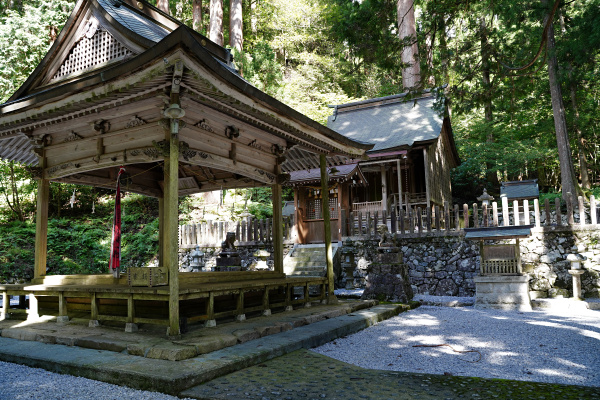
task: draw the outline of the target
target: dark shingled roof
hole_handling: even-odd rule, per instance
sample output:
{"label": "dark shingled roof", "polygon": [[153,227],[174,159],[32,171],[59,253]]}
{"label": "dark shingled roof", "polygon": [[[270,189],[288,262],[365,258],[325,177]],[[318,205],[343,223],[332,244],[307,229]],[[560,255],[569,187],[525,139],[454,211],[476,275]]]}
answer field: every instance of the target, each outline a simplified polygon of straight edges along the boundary
{"label": "dark shingled roof", "polygon": [[530,236],[533,225],[523,225],[521,226],[511,226],[479,228],[465,228],[465,238],[472,240],[495,240],[519,238],[526,238]]}
{"label": "dark shingled roof", "polygon": [[537,178],[533,180],[518,181],[508,182],[502,182],[500,189],[500,198],[505,197],[510,200],[517,200],[534,199],[539,197],[539,188],[537,182]]}
{"label": "dark shingled roof", "polygon": [[116,7],[113,2],[106,0],[97,0],[100,5],[117,21],[122,25],[128,28],[132,31],[154,42],[158,42],[171,33],[148,18],[143,13],[135,12],[124,5]]}
{"label": "dark shingled roof", "polygon": [[[334,171],[329,173],[329,181],[343,181],[349,179],[354,173],[358,172],[362,180],[363,178],[362,173],[361,173],[357,163],[349,164],[336,166]],[[295,171],[290,172],[290,179],[287,184],[292,184],[314,182],[320,182],[321,177],[320,174],[320,169],[315,169]],[[334,168],[330,168],[331,171]]]}
{"label": "dark shingled roof", "polygon": [[418,142],[428,142],[438,138],[442,130],[443,119],[438,111],[434,109],[435,97],[431,95],[416,99],[408,99],[399,95],[336,106],[336,110],[333,115],[328,118],[328,127],[350,139],[375,145],[369,153],[405,146],[412,146]]}

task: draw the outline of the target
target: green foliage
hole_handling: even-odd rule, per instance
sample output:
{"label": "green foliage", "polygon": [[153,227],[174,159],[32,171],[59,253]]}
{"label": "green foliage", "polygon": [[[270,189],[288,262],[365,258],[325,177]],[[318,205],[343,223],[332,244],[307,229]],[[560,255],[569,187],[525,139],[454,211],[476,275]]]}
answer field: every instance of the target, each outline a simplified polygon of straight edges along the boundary
{"label": "green foliage", "polygon": [[18,10],[7,9],[0,17],[0,42],[4,45],[0,47],[0,102],[6,101],[20,86],[39,63],[54,40],[52,35],[57,35],[72,9],[75,2],[67,0],[53,0],[49,1],[33,1],[23,5],[22,12]]}
{"label": "green foliage", "polygon": [[243,53],[233,52],[235,62],[238,67],[244,74],[244,78],[259,89],[272,96],[276,96],[280,92],[283,78],[282,66],[277,62],[275,53],[268,43],[264,41],[259,41],[254,46],[251,53]]}

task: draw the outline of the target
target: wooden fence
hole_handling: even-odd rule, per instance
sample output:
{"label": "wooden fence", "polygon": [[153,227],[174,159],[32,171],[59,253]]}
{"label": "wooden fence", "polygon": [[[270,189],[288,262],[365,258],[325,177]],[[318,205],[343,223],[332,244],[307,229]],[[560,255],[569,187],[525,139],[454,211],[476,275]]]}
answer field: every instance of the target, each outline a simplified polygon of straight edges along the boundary
{"label": "wooden fence", "polygon": [[[235,232],[237,241],[239,245],[243,245],[256,244],[260,242],[267,244],[272,241],[272,219],[266,219],[260,220],[256,219],[247,220],[234,222],[230,221],[208,221],[196,224],[179,225],[179,244],[180,248],[193,248],[197,245],[204,247],[219,247],[224,240],[227,232]],[[284,240],[291,240],[294,223],[293,216],[283,218],[284,223],[283,230]]]}
{"label": "wooden fence", "polygon": [[387,225],[391,232],[397,232],[401,234],[459,231],[470,227],[474,228],[492,226],[532,225],[536,227],[551,226],[596,225],[598,221],[596,201],[593,195],[587,203],[581,196],[575,204],[569,200],[565,202],[558,198],[552,202],[547,199],[541,205],[537,199],[530,201],[525,200],[509,202],[505,197],[501,205],[493,201],[490,207],[476,204],[471,206],[464,204],[461,208],[457,203],[451,208],[447,202],[445,207],[434,206],[430,208],[411,207],[407,210],[402,210],[397,214],[392,211],[389,215],[385,212],[364,213],[346,212],[342,209],[341,216],[342,236],[378,236],[377,226],[381,224]]}

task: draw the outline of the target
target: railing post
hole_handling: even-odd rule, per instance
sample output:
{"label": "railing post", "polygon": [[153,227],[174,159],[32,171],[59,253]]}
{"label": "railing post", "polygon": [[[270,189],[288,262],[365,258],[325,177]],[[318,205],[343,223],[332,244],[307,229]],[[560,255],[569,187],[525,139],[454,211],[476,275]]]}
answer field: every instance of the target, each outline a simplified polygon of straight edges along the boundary
{"label": "railing post", "polygon": [[366,218],[367,220],[366,227],[367,225],[367,237],[371,237],[372,236],[371,229],[372,221],[371,212],[369,211],[368,210]]}
{"label": "railing post", "polygon": [[526,225],[530,225],[529,203],[529,200],[523,200],[524,216],[524,224]]}
{"label": "railing post", "polygon": [[482,207],[483,225],[484,227],[488,227],[489,226],[488,215],[488,209],[487,204],[483,204]]}
{"label": "railing post", "polygon": [[591,196],[590,197],[590,211],[591,223],[592,225],[596,225],[597,223],[597,218],[596,203],[595,196],[593,195]]}
{"label": "railing post", "polygon": [[502,210],[503,222],[503,226],[509,226],[510,224],[510,220],[508,202],[508,198],[506,197],[502,197]]}
{"label": "railing post", "polygon": [[546,198],[544,203],[545,211],[545,225],[547,226],[551,225],[551,216],[549,199],[547,198]]}
{"label": "railing post", "polygon": [[573,199],[572,195],[569,191],[567,194],[567,222],[570,226],[574,225],[574,215],[573,217],[574,211],[574,205],[572,199]]}
{"label": "railing post", "polygon": [[358,214],[358,236],[363,236],[362,221],[362,212],[359,211]]}
{"label": "railing post", "polygon": [[469,209],[467,204],[463,204],[463,212],[464,228],[469,228]]}
{"label": "railing post", "polygon": [[396,213],[395,209],[391,211],[390,218],[391,233],[396,233],[397,231],[397,226]]}
{"label": "railing post", "polygon": [[493,226],[498,226],[499,224],[498,211],[498,207],[497,202],[493,202],[492,204],[493,222]]}
{"label": "railing post", "polygon": [[435,219],[435,229],[438,231],[442,230],[441,229],[441,217],[440,210],[438,205],[435,205],[434,207]]}
{"label": "railing post", "polygon": [[556,222],[557,226],[562,226],[562,222],[561,205],[561,199],[559,198],[555,198],[555,209],[557,221]]}
{"label": "railing post", "polygon": [[402,235],[405,233],[405,216],[404,209],[402,208],[400,208],[399,213],[399,221],[400,231]]}
{"label": "railing post", "polygon": [[580,218],[580,225],[583,226],[586,224],[585,210],[584,205],[584,201],[582,196],[578,196],[578,202]]}
{"label": "railing post", "polygon": [[458,204],[455,204],[454,207],[455,226],[456,231],[458,232],[460,229],[460,221],[459,208]]}
{"label": "railing post", "polygon": [[473,223],[474,228],[479,228],[478,209],[477,203],[474,203],[473,206],[473,215],[474,225]]}
{"label": "railing post", "polygon": [[348,226],[349,230],[349,236],[354,236],[354,217],[354,213],[353,211],[349,213],[349,222]]}
{"label": "railing post", "polygon": [[514,200],[513,203],[514,224],[515,226],[519,226],[520,224],[519,209],[518,200]]}
{"label": "railing post", "polygon": [[444,228],[446,231],[450,231],[450,209],[449,202],[446,201],[444,204],[444,219],[445,223],[444,224]]}
{"label": "railing post", "polygon": [[412,206],[409,206],[408,209],[408,213],[409,227],[410,233],[414,233],[415,228],[414,225],[414,211]]}
{"label": "railing post", "polygon": [[[432,219],[431,210],[433,210],[429,207],[427,207],[426,210],[426,219],[425,223],[427,232],[431,232],[432,228]],[[419,224],[419,227],[421,227],[421,224]],[[421,215],[420,211],[419,214],[420,215]]]}
{"label": "railing post", "polygon": [[539,201],[536,197],[536,199],[534,199],[534,212],[535,224],[538,229],[541,226],[540,215]]}

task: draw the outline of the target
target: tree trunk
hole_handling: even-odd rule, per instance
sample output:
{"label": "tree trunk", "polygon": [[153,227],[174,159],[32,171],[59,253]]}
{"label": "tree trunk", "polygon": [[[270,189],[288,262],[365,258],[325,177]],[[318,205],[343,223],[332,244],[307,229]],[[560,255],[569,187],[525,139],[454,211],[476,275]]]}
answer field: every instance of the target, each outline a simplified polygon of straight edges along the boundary
{"label": "tree trunk", "polygon": [[404,88],[409,89],[417,89],[420,87],[421,77],[416,34],[416,26],[414,8],[414,0],[398,0],[397,6],[398,14],[398,20],[399,36],[401,40],[410,40],[411,44],[404,47],[401,56],[402,62],[405,66],[402,72],[402,80]]}
{"label": "tree trunk", "polygon": [[169,15],[170,15],[169,2],[168,0],[157,0],[157,8]]}
{"label": "tree trunk", "polygon": [[192,9],[193,29],[198,32],[202,32],[202,0],[193,0]]}
{"label": "tree trunk", "polygon": [[438,31],[439,29],[439,48],[441,55],[441,60],[443,77],[444,81],[441,84],[449,84],[448,57],[448,53],[446,31],[446,25],[445,16],[443,13],[438,16],[439,20]]}
{"label": "tree trunk", "polygon": [[210,18],[209,35],[209,39],[220,46],[224,46],[223,25],[223,7],[222,0],[210,0]]}
{"label": "tree trunk", "polygon": [[[482,80],[483,93],[482,98],[484,109],[484,117],[486,122],[491,124],[493,121],[493,108],[492,106],[493,90],[491,82],[490,52],[487,35],[488,29],[485,16],[482,16],[480,20],[480,34],[481,56]],[[488,162],[486,166],[487,172],[487,180],[495,187],[499,186],[498,174],[496,170],[493,169],[493,165]],[[490,128],[486,140],[489,144],[494,142],[494,136]]]}
{"label": "tree trunk", "polygon": [[230,46],[238,52],[242,52],[243,40],[243,25],[242,4],[242,0],[231,0],[230,7]]}
{"label": "tree trunk", "polygon": [[[562,198],[566,200],[569,192],[571,194],[571,198],[574,202],[577,196],[581,191],[575,179],[575,177],[567,128],[565,111],[562,96],[562,91],[560,85],[558,74],[558,64],[555,52],[555,45],[554,28],[551,21],[547,34],[547,50],[548,54],[547,59],[549,82],[556,135],[558,152],[560,165],[562,193]],[[544,26],[547,21],[549,16],[545,17]],[[546,0],[542,0],[542,4],[546,5]]]}

